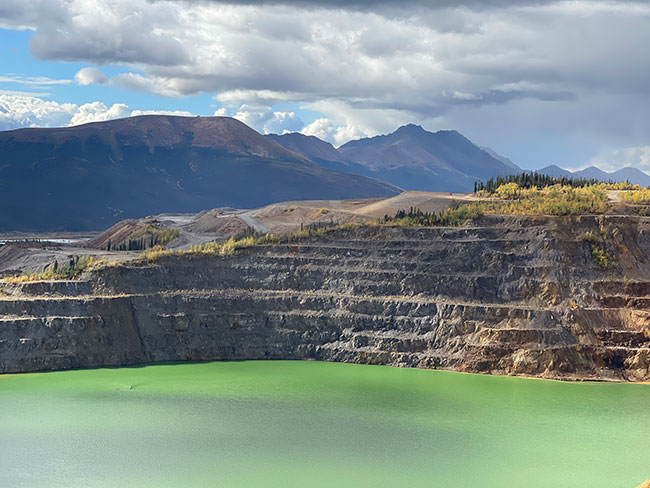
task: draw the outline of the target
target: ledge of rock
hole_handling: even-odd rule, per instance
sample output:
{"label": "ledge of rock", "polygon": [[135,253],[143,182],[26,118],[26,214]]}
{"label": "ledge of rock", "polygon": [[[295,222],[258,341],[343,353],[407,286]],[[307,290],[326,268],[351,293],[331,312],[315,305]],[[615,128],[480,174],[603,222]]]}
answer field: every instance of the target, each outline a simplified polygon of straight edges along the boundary
{"label": "ledge of rock", "polygon": [[[361,227],[354,230],[336,230],[324,236],[292,244],[255,246],[228,258],[203,255],[165,256],[152,265],[126,264],[97,270],[79,282],[47,282],[0,285],[0,373],[173,361],[263,359],[310,359],[580,380],[642,381],[650,378],[650,219],[632,216],[584,217],[486,217],[470,226],[451,228]],[[610,261],[604,269],[593,261],[589,243],[581,238],[587,232],[599,234]]]}

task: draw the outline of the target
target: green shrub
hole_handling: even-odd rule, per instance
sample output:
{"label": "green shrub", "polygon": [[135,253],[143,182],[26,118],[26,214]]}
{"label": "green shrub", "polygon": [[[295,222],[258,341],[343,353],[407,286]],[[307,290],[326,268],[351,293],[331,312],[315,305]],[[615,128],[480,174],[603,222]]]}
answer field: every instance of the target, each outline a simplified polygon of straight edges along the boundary
{"label": "green shrub", "polygon": [[398,211],[395,216],[391,217],[386,215],[380,223],[384,225],[395,226],[456,226],[463,225],[470,220],[480,216],[484,214],[482,202],[471,202],[473,203],[459,205],[457,208],[449,209],[441,213],[425,212],[412,206],[407,213],[406,209]]}
{"label": "green shrub", "polygon": [[583,234],[582,238],[584,242],[588,243],[590,250],[592,259],[594,263],[599,267],[605,269],[609,264],[609,256],[604,249],[601,244],[597,236],[594,232],[588,231]]}

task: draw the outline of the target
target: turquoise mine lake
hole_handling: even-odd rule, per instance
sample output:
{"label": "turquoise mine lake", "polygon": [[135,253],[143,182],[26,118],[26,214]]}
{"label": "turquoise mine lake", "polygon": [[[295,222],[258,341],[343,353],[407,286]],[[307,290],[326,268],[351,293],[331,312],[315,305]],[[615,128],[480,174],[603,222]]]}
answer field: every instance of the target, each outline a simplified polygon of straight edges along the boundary
{"label": "turquoise mine lake", "polygon": [[254,361],[181,364],[0,376],[0,486],[97,487],[245,486],[458,487],[575,487],[632,488],[650,477],[650,385],[632,384],[571,383],[372,366],[310,362]]}

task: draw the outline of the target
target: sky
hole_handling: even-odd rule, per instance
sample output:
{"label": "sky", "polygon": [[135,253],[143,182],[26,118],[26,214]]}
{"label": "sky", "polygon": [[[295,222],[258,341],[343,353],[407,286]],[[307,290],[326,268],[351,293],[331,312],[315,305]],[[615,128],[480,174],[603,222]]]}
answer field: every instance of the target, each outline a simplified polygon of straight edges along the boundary
{"label": "sky", "polygon": [[388,133],[407,123],[416,123],[429,130],[456,129],[480,146],[487,146],[525,168],[536,169],[553,163],[573,170],[595,164],[608,171],[629,165],[650,172],[650,1],[408,0],[265,0],[1,0],[0,5],[0,129],[64,126],[147,113],[234,116],[262,133],[302,132],[340,145],[352,139]]}

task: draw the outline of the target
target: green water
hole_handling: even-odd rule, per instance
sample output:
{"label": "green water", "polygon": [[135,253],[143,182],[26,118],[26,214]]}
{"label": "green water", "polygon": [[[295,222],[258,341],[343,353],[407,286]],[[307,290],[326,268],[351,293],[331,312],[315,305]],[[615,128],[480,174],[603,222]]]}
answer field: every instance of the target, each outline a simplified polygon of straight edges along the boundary
{"label": "green water", "polygon": [[253,361],[170,365],[0,376],[0,487],[44,486],[117,487],[215,486],[236,487],[256,486],[449,487],[575,487],[633,488],[650,476],[650,385],[568,383],[369,366],[308,362],[257,362]]}

